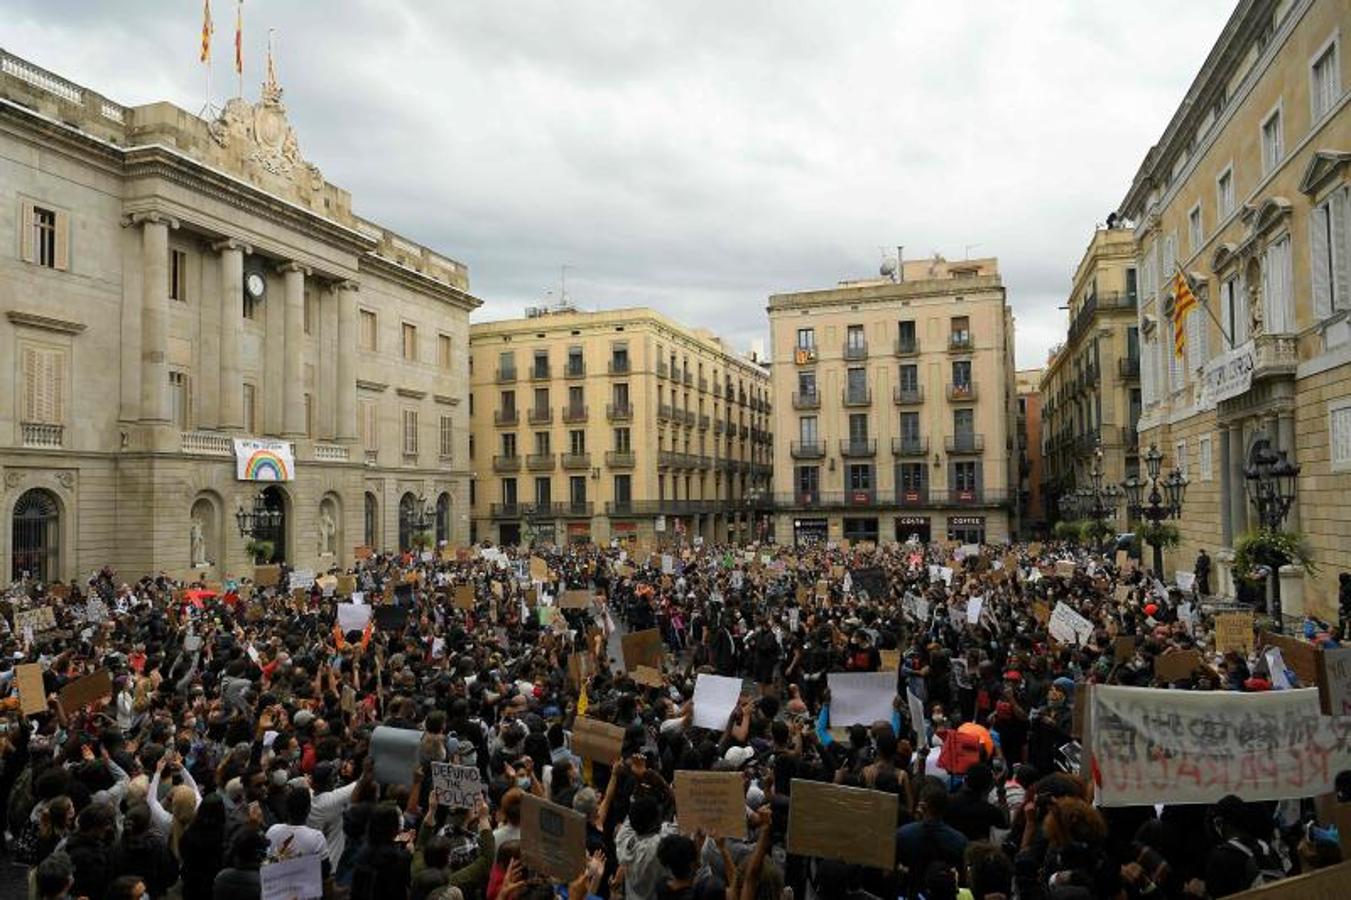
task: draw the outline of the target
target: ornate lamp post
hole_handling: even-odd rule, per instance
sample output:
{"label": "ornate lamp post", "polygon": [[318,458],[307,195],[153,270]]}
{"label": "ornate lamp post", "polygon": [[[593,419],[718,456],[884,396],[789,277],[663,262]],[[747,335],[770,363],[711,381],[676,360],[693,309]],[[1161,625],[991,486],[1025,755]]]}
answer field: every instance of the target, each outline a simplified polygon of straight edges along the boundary
{"label": "ornate lamp post", "polygon": [[1153,548],[1153,566],[1156,577],[1162,577],[1163,566],[1162,541],[1156,530],[1167,519],[1180,517],[1188,479],[1175,467],[1165,476],[1161,475],[1163,455],[1153,443],[1145,455],[1147,478],[1144,482],[1133,476],[1121,484],[1127,500],[1130,514],[1147,519],[1155,529],[1150,542]]}
{"label": "ornate lamp post", "polygon": [[[1256,509],[1260,526],[1266,532],[1278,532],[1287,518],[1296,495],[1297,480],[1301,467],[1290,462],[1285,451],[1274,451],[1266,444],[1258,444],[1251,453],[1249,465],[1244,470],[1246,487],[1250,501]],[[1269,607],[1278,633],[1283,627],[1283,620],[1280,591],[1279,566],[1273,566],[1267,578]]]}
{"label": "ornate lamp post", "polygon": [[236,516],[237,526],[242,537],[251,538],[271,533],[280,526],[283,514],[281,510],[269,507],[261,492],[254,496],[251,510],[246,510],[241,506],[237,509]]}
{"label": "ornate lamp post", "polygon": [[1103,484],[1104,475],[1102,467],[1103,454],[1100,444],[1095,450],[1093,465],[1089,473],[1090,485],[1077,490],[1078,510],[1081,518],[1088,518],[1097,524],[1099,535],[1109,533],[1111,529],[1110,521],[1115,519],[1117,507],[1123,495],[1122,489],[1117,484]]}

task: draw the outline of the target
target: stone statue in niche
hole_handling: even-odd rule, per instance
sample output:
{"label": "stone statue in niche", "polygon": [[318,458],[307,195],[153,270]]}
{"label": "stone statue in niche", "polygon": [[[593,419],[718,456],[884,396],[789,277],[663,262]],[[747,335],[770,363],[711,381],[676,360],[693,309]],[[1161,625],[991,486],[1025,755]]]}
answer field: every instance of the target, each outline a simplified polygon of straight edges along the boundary
{"label": "stone statue in niche", "polygon": [[337,528],[336,523],[329,509],[325,508],[320,511],[319,522],[319,555],[334,555],[336,550],[336,536]]}
{"label": "stone statue in niche", "polygon": [[195,517],[191,520],[190,529],[190,553],[191,563],[194,567],[208,565],[207,556],[205,526],[201,520]]}

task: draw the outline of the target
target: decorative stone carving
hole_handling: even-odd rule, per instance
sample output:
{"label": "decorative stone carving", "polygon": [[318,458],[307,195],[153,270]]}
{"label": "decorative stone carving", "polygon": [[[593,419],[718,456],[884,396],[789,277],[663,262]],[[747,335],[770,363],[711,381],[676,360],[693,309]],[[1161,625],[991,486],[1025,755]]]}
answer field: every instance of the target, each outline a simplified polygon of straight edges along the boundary
{"label": "decorative stone carving", "polygon": [[56,474],[56,479],[61,486],[68,490],[73,489],[75,482],[75,477],[74,473],[67,471],[63,471]]}
{"label": "decorative stone carving", "polygon": [[190,541],[191,563],[194,567],[207,565],[207,555],[205,527],[202,521],[197,518],[192,518],[190,526]]}
{"label": "decorative stone carving", "polygon": [[289,179],[308,191],[319,191],[324,185],[323,175],[318,168],[301,157],[296,135],[286,116],[286,110],[281,100],[283,91],[269,70],[258,104],[251,104],[241,98],[233,98],[227,102],[219,117],[207,126],[211,137],[221,148],[236,148],[244,161],[254,164],[270,174]]}
{"label": "decorative stone carving", "polygon": [[319,531],[319,540],[318,551],[320,555],[333,555],[336,551],[337,526],[331,510],[331,501],[325,501],[321,508],[318,525]]}
{"label": "decorative stone carving", "polygon": [[8,471],[5,476],[5,483],[7,488],[14,488],[23,482],[24,474],[20,471]]}

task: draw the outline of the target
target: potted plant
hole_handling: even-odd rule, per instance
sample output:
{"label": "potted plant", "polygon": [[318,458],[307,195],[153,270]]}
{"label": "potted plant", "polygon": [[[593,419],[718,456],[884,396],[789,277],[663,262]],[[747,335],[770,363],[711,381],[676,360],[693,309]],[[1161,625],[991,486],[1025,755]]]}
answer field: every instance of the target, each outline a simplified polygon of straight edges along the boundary
{"label": "potted plant", "polygon": [[275,548],[273,542],[259,539],[251,539],[246,544],[245,549],[256,565],[260,565],[265,564],[272,559]]}
{"label": "potted plant", "polygon": [[1080,540],[1082,533],[1081,526],[1077,522],[1065,520],[1057,522],[1053,529],[1053,535],[1058,540],[1069,542],[1076,542]]}
{"label": "potted plant", "polygon": [[419,552],[427,551],[432,546],[434,539],[433,534],[429,531],[419,531],[412,535],[411,540],[413,548]]}
{"label": "potted plant", "polygon": [[1256,573],[1260,567],[1277,573],[1282,566],[1292,565],[1310,574],[1317,574],[1318,569],[1311,556],[1309,545],[1303,536],[1296,532],[1262,529],[1244,534],[1234,545],[1233,569],[1235,576],[1242,578],[1262,577]]}
{"label": "potted plant", "polygon": [[1147,544],[1165,549],[1174,549],[1180,544],[1180,533],[1176,525],[1166,522],[1159,522],[1155,523],[1145,522],[1140,524],[1136,532],[1140,540]]}
{"label": "potted plant", "polygon": [[1091,547],[1100,547],[1109,535],[1113,533],[1111,526],[1102,521],[1094,519],[1086,519],[1079,523],[1081,543]]}

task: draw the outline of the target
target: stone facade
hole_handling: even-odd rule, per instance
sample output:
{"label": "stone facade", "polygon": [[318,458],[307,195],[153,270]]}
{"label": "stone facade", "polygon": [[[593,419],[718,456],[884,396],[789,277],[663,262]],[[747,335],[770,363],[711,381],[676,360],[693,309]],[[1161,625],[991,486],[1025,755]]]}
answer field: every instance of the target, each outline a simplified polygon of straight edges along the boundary
{"label": "stone facade", "polygon": [[1017,474],[1014,452],[1015,397],[1013,320],[994,258],[949,263],[938,258],[905,262],[895,277],[843,283],[836,288],[776,295],[769,299],[776,443],[774,464],[776,531],[779,541],[904,540],[913,533],[923,538],[1002,542],[1017,533]]}
{"label": "stone facade", "polygon": [[[157,570],[215,580],[248,571],[250,563],[234,516],[268,485],[237,480],[232,438],[249,436],[287,441],[295,456],[294,479],[277,483],[267,496],[284,510],[283,528],[271,538],[280,556],[300,567],[350,564],[356,544],[392,549],[409,537],[398,512],[417,496],[439,509],[434,528],[450,544],[468,541],[468,354],[468,315],[475,306],[465,267],[352,214],[350,197],[301,157],[277,84],[265,84],[258,103],[232,99],[214,122],[162,103],[127,108],[14,56],[0,54],[0,233],[11,237],[0,264],[0,386],[0,542],[7,550],[6,573],[77,579],[108,563],[130,577]],[[262,297],[246,297],[245,286],[260,284]]]}
{"label": "stone facade", "polygon": [[1043,408],[1040,387],[1043,369],[1018,370],[1015,374],[1017,399],[1016,440],[1018,449],[1019,509],[1020,535],[1027,539],[1046,536],[1047,518],[1042,487],[1044,466],[1042,451]]}

